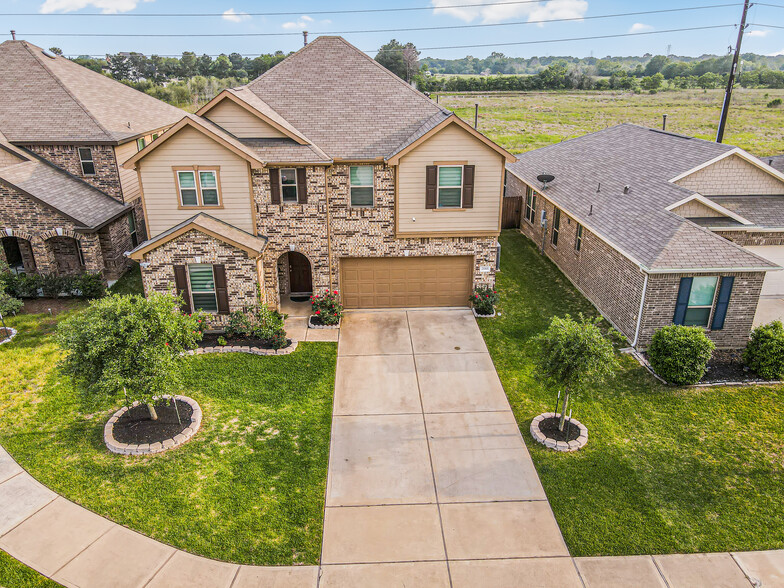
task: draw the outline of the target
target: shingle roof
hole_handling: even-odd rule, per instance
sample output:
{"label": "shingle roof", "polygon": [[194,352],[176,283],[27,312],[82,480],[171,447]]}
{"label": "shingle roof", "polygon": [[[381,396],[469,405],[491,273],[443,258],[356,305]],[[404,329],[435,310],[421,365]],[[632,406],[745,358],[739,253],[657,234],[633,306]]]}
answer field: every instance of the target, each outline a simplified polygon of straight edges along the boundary
{"label": "shingle roof", "polygon": [[332,158],[346,160],[380,159],[393,153],[424,124],[435,116],[450,116],[450,112],[442,108],[340,37],[320,37],[245,86],[253,93]]}
{"label": "shingle roof", "polygon": [[144,253],[165,243],[190,230],[199,230],[240,248],[253,255],[258,255],[264,250],[268,241],[266,237],[255,236],[231,225],[206,213],[199,213],[164,231],[151,239],[142,243],[129,253],[130,258],[140,260]]}
{"label": "shingle roof", "polygon": [[132,209],[79,179],[72,176],[50,164],[33,157],[28,161],[19,163],[0,169],[0,183],[10,186],[59,211],[86,229],[96,229],[111,220]]}
{"label": "shingle roof", "polygon": [[709,197],[709,199],[752,222],[755,226],[768,229],[784,227],[784,196],[764,196],[755,195],[751,196],[719,196]]}
{"label": "shingle roof", "polygon": [[[541,174],[553,174],[555,178],[542,193],[570,215],[648,270],[686,270],[772,267],[770,263],[702,227],[665,209],[695,193],[668,181],[735,148],[734,147],[624,123],[595,133],[518,155],[518,162],[506,165],[510,171],[533,187],[542,185],[536,178]],[[630,186],[629,192],[624,194],[624,186]]]}
{"label": "shingle roof", "polygon": [[0,129],[10,141],[18,143],[53,142],[63,143],[80,142],[98,142],[111,143],[122,142],[146,132],[173,124],[182,117],[183,111],[103,75],[81,66],[63,57],[47,57],[41,48],[24,41],[5,41],[0,46]]}
{"label": "shingle roof", "polygon": [[784,172],[784,154],[780,155],[776,155],[762,157],[758,158],[775,169],[781,172]]}
{"label": "shingle roof", "polygon": [[301,145],[290,139],[238,139],[241,143],[256,153],[265,164],[328,164],[332,162],[331,158],[314,145]]}

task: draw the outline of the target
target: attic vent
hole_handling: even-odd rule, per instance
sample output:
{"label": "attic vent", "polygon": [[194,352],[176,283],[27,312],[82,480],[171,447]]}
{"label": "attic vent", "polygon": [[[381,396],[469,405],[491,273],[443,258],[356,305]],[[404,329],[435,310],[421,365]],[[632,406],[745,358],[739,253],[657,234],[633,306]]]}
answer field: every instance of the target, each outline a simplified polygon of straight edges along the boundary
{"label": "attic vent", "polygon": [[51,59],[56,59],[56,55],[48,50],[44,49],[43,48],[42,52],[44,55]]}
{"label": "attic vent", "polygon": [[625,185],[627,186],[624,186],[623,191],[624,194],[629,194],[631,188],[629,185]]}

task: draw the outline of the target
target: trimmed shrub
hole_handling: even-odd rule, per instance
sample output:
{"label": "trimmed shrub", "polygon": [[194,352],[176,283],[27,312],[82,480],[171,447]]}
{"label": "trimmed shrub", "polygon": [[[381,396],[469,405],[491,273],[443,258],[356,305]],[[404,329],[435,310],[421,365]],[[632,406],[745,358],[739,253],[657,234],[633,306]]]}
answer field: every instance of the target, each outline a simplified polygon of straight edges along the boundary
{"label": "trimmed shrub", "polygon": [[784,326],[781,321],[777,320],[754,329],[751,333],[750,340],[743,354],[744,363],[761,377],[767,380],[784,380]]}
{"label": "trimmed shrub", "polygon": [[487,286],[479,286],[475,288],[469,300],[478,314],[483,315],[492,315],[499,298],[497,291]]}
{"label": "trimmed shrub", "polygon": [[338,291],[333,291],[325,290],[324,294],[311,296],[311,301],[313,314],[318,317],[324,325],[336,325],[340,320],[343,310],[342,304],[340,303]]}
{"label": "trimmed shrub", "polygon": [[229,318],[229,322],[226,328],[226,334],[231,337],[245,338],[262,340],[270,344],[273,348],[278,349],[286,346],[287,340],[284,324],[284,317],[278,312],[262,304],[255,307],[232,312]]}
{"label": "trimmed shrub", "polygon": [[106,291],[101,274],[85,272],[80,274],[68,275],[44,274],[13,274],[9,272],[1,272],[0,281],[10,295],[19,298],[37,298],[41,289],[45,297],[58,298],[63,295],[91,299],[103,297]]}
{"label": "trimmed shrub", "polygon": [[106,288],[104,284],[103,279],[100,273],[94,273],[86,272],[71,277],[72,281],[70,291],[76,295],[86,299],[95,299],[103,297],[106,293]]}
{"label": "trimmed shrub", "polygon": [[655,372],[669,383],[680,385],[688,385],[698,383],[705,373],[708,362],[711,358],[715,345],[707,336],[702,328],[677,325],[669,325],[661,328],[654,333],[651,343],[647,351],[650,362]]}
{"label": "trimmed shrub", "polygon": [[0,283],[0,315],[5,316],[13,314],[15,315],[23,307],[23,301],[10,295],[4,291],[2,286]]}

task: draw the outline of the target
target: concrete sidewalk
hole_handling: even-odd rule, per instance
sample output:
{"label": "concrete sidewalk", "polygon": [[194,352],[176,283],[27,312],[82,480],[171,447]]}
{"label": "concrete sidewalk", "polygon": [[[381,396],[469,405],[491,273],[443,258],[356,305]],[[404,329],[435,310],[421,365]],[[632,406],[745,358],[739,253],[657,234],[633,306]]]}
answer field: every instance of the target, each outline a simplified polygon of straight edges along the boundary
{"label": "concrete sidewalk", "polygon": [[466,311],[393,311],[347,313],[340,333],[321,567],[256,567],[225,563],[194,556],[133,532],[59,497],[29,476],[0,447],[0,548],[29,566],[67,586],[78,588],[213,588],[317,588],[392,587],[517,588],[521,587],[586,588],[613,587],[716,588],[784,587],[784,551],[590,558],[570,558],[473,315]]}

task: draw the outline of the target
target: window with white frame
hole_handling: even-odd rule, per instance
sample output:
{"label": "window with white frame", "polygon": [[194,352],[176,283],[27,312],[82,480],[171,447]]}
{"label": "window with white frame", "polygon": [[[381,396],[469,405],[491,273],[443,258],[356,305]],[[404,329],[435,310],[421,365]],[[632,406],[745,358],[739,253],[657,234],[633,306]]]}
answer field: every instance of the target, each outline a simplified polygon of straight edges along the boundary
{"label": "window with white frame", "polygon": [[526,191],[526,198],[524,215],[526,220],[532,224],[534,224],[536,215],[537,205],[537,197],[532,188],[527,186]]}
{"label": "window with white frame", "polygon": [[214,274],[212,265],[202,264],[190,264],[188,268],[193,311],[202,310],[206,312],[217,312],[218,308]]}
{"label": "window with white frame", "polygon": [[583,226],[578,223],[576,227],[576,236],[574,248],[578,252],[581,250],[583,233]]}
{"label": "window with white frame", "polygon": [[280,181],[282,201],[285,202],[298,202],[298,195],[297,172],[297,168],[282,168],[280,171]]}
{"label": "window with white frame", "polygon": [[220,200],[218,184],[218,175],[216,170],[180,170],[176,172],[180,197],[180,202],[183,207],[216,207],[220,205]]}
{"label": "window with white frame", "polygon": [[438,167],[438,208],[462,208],[463,181],[463,166],[459,165],[444,165]]}
{"label": "window with white frame", "polygon": [[683,324],[687,326],[692,326],[707,327],[714,304],[718,277],[695,277],[692,281],[691,289],[688,300],[687,307]]}
{"label": "window with white frame", "polygon": [[78,150],[79,157],[81,166],[82,174],[86,176],[91,175],[95,175],[96,171],[91,148],[87,147],[80,147]]}
{"label": "window with white frame", "polygon": [[350,203],[352,207],[372,207],[374,204],[374,170],[373,166],[350,166]]}

